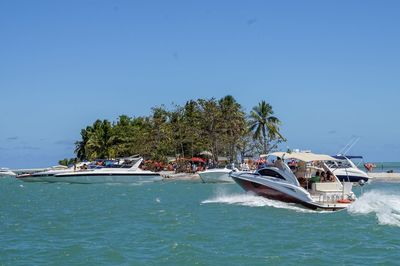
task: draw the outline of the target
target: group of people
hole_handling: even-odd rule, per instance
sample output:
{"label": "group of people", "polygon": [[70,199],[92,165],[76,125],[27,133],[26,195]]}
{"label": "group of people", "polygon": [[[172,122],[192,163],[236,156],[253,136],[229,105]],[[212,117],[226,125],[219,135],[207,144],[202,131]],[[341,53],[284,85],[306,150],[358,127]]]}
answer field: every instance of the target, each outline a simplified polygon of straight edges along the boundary
{"label": "group of people", "polygon": [[311,177],[310,181],[312,182],[310,183],[325,182],[333,182],[335,181],[332,172],[328,171],[327,172],[321,171],[316,171],[316,172],[315,176]]}

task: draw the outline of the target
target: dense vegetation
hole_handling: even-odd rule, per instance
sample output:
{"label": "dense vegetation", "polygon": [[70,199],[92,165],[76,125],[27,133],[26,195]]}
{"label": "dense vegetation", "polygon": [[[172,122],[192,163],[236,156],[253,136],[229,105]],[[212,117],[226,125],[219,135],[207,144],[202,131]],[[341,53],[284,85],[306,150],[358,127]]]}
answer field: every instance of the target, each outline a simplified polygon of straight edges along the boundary
{"label": "dense vegetation", "polygon": [[183,106],[174,106],[169,110],[163,106],[152,108],[150,117],[129,117],[122,114],[115,123],[107,120],[97,120],[93,124],[81,130],[81,140],[77,141],[75,152],[79,160],[92,160],[98,158],[112,158],[129,156],[135,154],[139,154],[147,158],[160,161],[165,161],[167,157],[193,157],[204,151],[210,151],[215,159],[219,156],[225,156],[231,161],[237,161],[238,156],[253,155],[257,153],[266,153],[270,150],[276,148],[276,144],[286,139],[279,133],[280,120],[274,115],[271,105],[263,101],[253,108],[250,114],[246,115],[241,106],[233,97],[228,95],[219,100],[213,99],[206,99],[190,100]]}

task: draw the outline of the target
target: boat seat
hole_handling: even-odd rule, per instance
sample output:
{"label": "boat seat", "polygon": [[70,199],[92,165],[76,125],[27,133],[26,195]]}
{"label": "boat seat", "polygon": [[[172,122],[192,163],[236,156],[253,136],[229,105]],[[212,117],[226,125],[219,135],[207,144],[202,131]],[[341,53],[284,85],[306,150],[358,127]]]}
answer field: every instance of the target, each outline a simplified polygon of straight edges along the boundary
{"label": "boat seat", "polygon": [[342,191],[342,187],[341,186],[339,182],[339,184],[335,182],[317,182],[319,183],[314,183],[312,184],[312,188],[314,191],[323,192],[333,192]]}

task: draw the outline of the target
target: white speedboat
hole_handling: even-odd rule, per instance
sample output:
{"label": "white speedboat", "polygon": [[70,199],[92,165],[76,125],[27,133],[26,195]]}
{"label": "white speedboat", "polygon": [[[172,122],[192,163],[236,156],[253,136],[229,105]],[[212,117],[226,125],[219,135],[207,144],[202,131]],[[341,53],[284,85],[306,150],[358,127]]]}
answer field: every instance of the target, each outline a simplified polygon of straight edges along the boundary
{"label": "white speedboat", "polygon": [[351,156],[341,155],[332,156],[337,160],[333,161],[327,161],[326,163],[332,173],[333,172],[341,182],[352,182],[354,183],[367,182],[372,178],[366,173],[358,168],[355,164],[351,159],[363,159],[363,156]]}
{"label": "white speedboat", "polygon": [[14,172],[7,168],[0,168],[0,178],[3,177],[12,177],[16,176],[16,172],[15,174]]}
{"label": "white speedboat", "polygon": [[99,183],[131,183],[149,181],[157,181],[162,180],[162,176],[157,173],[149,171],[145,171],[139,168],[139,167],[144,158],[140,158],[129,168],[120,167],[116,168],[109,168],[105,167],[101,168],[77,170],[72,169],[56,171],[50,171],[33,174],[29,176],[25,176],[17,177],[21,180],[26,181],[53,182],[76,183],[86,184]]}
{"label": "white speedboat", "polygon": [[229,175],[233,170],[226,167],[224,168],[220,168],[208,169],[204,171],[198,172],[199,175],[203,183],[230,183],[234,182],[232,178]]}
{"label": "white speedboat", "polygon": [[[330,210],[334,211],[346,208],[355,200],[355,196],[352,190],[352,183],[348,182],[341,183],[333,173],[333,180],[329,182],[319,182],[311,183],[312,177],[318,171],[330,171],[324,162],[329,161],[335,161],[336,159],[330,156],[305,152],[294,152],[290,153],[280,152],[276,152],[264,156],[269,157],[277,157],[283,160],[276,160],[281,163],[265,167],[254,172],[235,172],[231,173],[231,177],[245,190],[267,198],[292,203],[300,204],[308,208],[318,210]],[[297,169],[296,174],[290,169],[285,160],[296,160],[298,164],[303,166],[301,170]]]}

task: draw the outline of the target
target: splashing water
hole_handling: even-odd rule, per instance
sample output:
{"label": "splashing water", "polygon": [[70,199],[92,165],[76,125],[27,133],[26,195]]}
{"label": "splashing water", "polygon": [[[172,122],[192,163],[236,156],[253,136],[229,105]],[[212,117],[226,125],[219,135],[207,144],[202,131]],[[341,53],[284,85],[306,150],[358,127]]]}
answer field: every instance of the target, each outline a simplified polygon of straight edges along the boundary
{"label": "splashing water", "polygon": [[222,191],[218,191],[216,196],[210,199],[205,200],[201,202],[202,204],[219,203],[225,204],[245,206],[252,207],[272,207],[276,208],[283,209],[293,210],[297,212],[310,213],[316,213],[315,211],[302,208],[297,206],[293,204],[277,201],[258,196],[251,193],[241,194],[228,194]]}
{"label": "splashing water", "polygon": [[400,227],[400,196],[392,194],[388,194],[377,190],[373,190],[365,193],[351,205],[349,206],[348,211],[351,214],[368,214],[375,213],[378,220],[379,224],[384,225],[389,225],[396,226]]}

